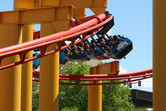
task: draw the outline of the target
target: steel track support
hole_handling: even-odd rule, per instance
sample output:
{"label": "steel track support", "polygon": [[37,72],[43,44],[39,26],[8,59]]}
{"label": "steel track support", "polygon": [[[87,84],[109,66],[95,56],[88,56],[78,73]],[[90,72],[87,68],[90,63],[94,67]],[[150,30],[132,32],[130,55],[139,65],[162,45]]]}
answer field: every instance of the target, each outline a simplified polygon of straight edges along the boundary
{"label": "steel track support", "polygon": [[[21,85],[21,111],[31,111],[32,109],[32,74],[33,68],[32,70],[33,64],[32,66],[32,61],[22,64],[22,68]],[[23,25],[22,30],[22,41],[23,43],[28,41],[32,41],[33,39],[33,25]],[[34,0],[15,0],[15,10],[26,9],[30,9],[34,8]],[[25,58],[29,58],[33,56],[32,51],[31,51],[27,53]]]}
{"label": "steel track support", "polygon": [[[21,65],[17,65],[19,66],[16,66],[6,69],[0,71],[0,76],[1,74],[0,81],[0,111],[20,111],[21,105]],[[0,24],[0,48],[1,48],[13,45],[18,44],[22,42],[21,34],[20,32],[21,28],[16,24]],[[6,59],[2,60],[1,65],[4,65],[10,63],[15,62],[19,60],[19,56],[17,55],[15,56],[11,56],[13,57],[5,58]]]}
{"label": "steel track support", "polygon": [[[40,85],[39,108],[40,111],[58,111],[59,92],[59,52],[55,52],[57,53],[52,54],[40,59]],[[64,30],[67,30],[69,26],[69,22],[67,26],[66,22],[59,22],[55,25],[51,24],[41,24],[41,35],[42,37],[45,36],[56,33],[57,32]],[[58,48],[57,44],[56,44],[49,46],[47,49],[47,51],[51,50],[56,49]],[[59,24],[60,23],[62,24]]]}
{"label": "steel track support", "polygon": [[[59,52],[55,52],[57,53],[52,54],[40,59],[40,85],[39,102],[39,110],[42,111],[58,111],[59,103],[58,105],[59,97]],[[43,37],[52,34],[62,31],[67,30],[70,28],[72,23],[71,20],[63,20],[65,21],[60,21],[49,23],[41,24],[41,37]],[[51,50],[59,48],[57,44],[52,44],[54,45],[49,46],[46,51],[50,51]],[[60,12],[62,13],[57,13],[57,17],[58,16],[66,12]],[[44,3],[46,4],[50,2],[48,1]],[[70,15],[72,15],[68,13],[70,12],[67,13]],[[73,15],[72,16],[73,18]]]}
{"label": "steel track support", "polygon": [[[88,88],[88,111],[102,111],[102,85],[89,85]],[[90,74],[115,74],[119,73],[119,61],[116,61],[112,62],[105,64],[90,68]],[[96,83],[100,83],[103,81],[96,81]]]}
{"label": "steel track support", "polygon": [[97,15],[105,12],[105,10],[107,6],[107,0],[49,0],[49,3],[48,0],[41,0],[41,2],[37,4],[40,4],[41,7],[50,6],[54,5],[55,6],[67,6],[72,5],[76,7],[74,8],[89,8]]}
{"label": "steel track support", "polygon": [[34,8],[34,0],[14,0],[14,6],[15,10],[26,9],[30,9]]}
{"label": "steel track support", "polygon": [[[32,109],[32,76],[33,66],[32,62],[34,61],[32,61],[22,64],[22,72],[21,87],[21,111],[31,111]],[[23,36],[22,41],[25,42],[33,40],[33,25],[25,25],[24,27],[23,25],[22,38]],[[33,56],[33,55],[32,51],[31,51],[27,53],[25,58],[29,58]]]}
{"label": "steel track support", "polygon": [[153,0],[153,110],[156,111],[164,111],[166,108],[166,101],[165,103],[166,98],[165,93],[166,95],[166,88],[165,86],[166,76],[165,72],[166,73],[165,67],[166,61],[166,48],[165,43],[166,39],[165,35],[166,17],[165,13],[166,7],[165,8],[166,2],[166,1],[160,0]]}
{"label": "steel track support", "polygon": [[85,16],[85,8],[74,8],[74,15],[73,13],[74,18],[78,21],[80,21],[81,18],[82,20]]}
{"label": "steel track support", "polygon": [[[102,111],[102,85],[91,85],[89,86],[88,87],[88,111]],[[99,70],[94,68],[91,68],[90,70],[90,74],[99,74]],[[98,83],[102,83],[102,81],[95,81]]]}

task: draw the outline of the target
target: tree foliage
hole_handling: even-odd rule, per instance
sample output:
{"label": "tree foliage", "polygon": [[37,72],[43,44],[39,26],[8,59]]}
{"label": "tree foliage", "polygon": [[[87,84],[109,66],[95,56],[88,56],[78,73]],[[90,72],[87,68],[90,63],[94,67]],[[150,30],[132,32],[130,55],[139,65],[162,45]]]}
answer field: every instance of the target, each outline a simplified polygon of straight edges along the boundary
{"label": "tree foliage", "polygon": [[[60,85],[60,99],[59,110],[63,110],[65,107],[65,109],[67,108],[71,109],[73,108],[76,110],[71,110],[72,111],[87,111],[87,107],[88,103],[87,104],[88,98],[88,88],[87,86],[83,86],[69,85],[71,86],[65,85]],[[64,65],[60,71],[64,73],[65,74],[88,74],[89,72],[90,66],[86,64],[82,63],[74,64],[76,63],[69,62],[65,65]],[[66,110],[66,111],[70,111],[70,110]]]}
{"label": "tree foliage", "polygon": [[146,109],[136,109],[133,111],[149,111]]}
{"label": "tree foliage", "polygon": [[103,88],[102,92],[103,94],[102,98],[103,100],[103,111],[134,111],[134,106],[132,102],[131,101],[131,96],[130,98],[131,93],[130,89],[127,87],[123,86],[119,84],[115,84],[117,85],[104,85]]}
{"label": "tree foliage", "polygon": [[[103,111],[134,111],[134,106],[132,102],[131,101],[131,96],[130,98],[131,93],[130,89],[126,87],[119,84],[115,85],[107,85],[103,86],[102,94]],[[62,100],[60,99],[60,109],[62,109],[68,107],[69,109],[73,108],[77,108],[76,111],[87,111],[88,105],[88,86],[71,86],[61,85],[60,88],[60,97]],[[72,63],[69,63],[65,65],[67,66],[62,66],[64,67],[60,70],[62,71],[66,74],[88,74],[89,72],[90,66],[86,65],[88,64],[80,63],[76,64]],[[100,65],[102,64],[104,63],[100,63]]]}
{"label": "tree foliage", "polygon": [[81,74],[81,75],[85,74],[89,74],[89,70],[91,66],[84,63],[78,62],[79,63],[69,62],[64,65],[60,67],[60,73],[67,74]]}
{"label": "tree foliage", "polygon": [[32,111],[39,111],[39,83],[37,82],[33,82],[32,91]]}
{"label": "tree foliage", "polygon": [[[103,111],[134,111],[134,106],[132,102],[131,101],[130,95],[131,93],[130,89],[126,87],[119,84],[115,85],[104,85],[102,91],[102,95]],[[88,86],[84,86],[68,85],[60,85],[59,100],[59,110],[62,111],[87,111],[88,109]],[[84,63],[78,63],[76,64],[72,62],[68,62],[68,63],[60,67],[60,73],[63,74],[89,74],[89,72],[90,66]],[[34,103],[33,104],[33,111],[38,111],[38,109],[36,108],[38,105],[38,90],[37,92],[33,92],[33,102],[36,102]],[[36,88],[35,86],[34,88]]]}

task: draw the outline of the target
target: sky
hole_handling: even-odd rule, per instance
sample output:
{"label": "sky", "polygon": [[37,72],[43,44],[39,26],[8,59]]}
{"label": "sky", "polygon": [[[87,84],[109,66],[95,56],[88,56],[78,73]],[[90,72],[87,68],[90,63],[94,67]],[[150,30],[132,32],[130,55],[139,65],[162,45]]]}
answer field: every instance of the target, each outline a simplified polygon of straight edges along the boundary
{"label": "sky", "polygon": [[[112,29],[112,34],[117,34],[124,35],[131,39],[133,43],[133,50],[126,56],[127,58],[120,61],[120,66],[127,72],[129,72],[152,68],[152,16],[153,0],[109,0],[107,6],[108,4],[108,10],[114,15],[115,19],[115,25]],[[137,87],[138,83],[133,85],[133,89],[137,88],[143,90],[152,91],[152,79],[147,79],[142,81],[142,87]]]}
{"label": "sky", "polygon": [[[122,72],[128,72],[137,71],[145,69],[152,68],[152,0],[108,0],[107,4],[107,8],[106,10],[110,12],[114,17],[115,26],[114,24],[114,26],[109,33],[113,35],[119,34],[120,35],[124,35],[133,41],[133,49],[126,57],[128,58],[120,60],[121,73]],[[13,0],[0,0],[0,12],[4,11],[13,10]],[[152,91],[152,79],[148,79],[148,80],[143,81],[143,86],[138,89],[148,90],[146,91]],[[86,9],[86,16],[94,14],[88,9]],[[112,61],[114,60],[112,59],[108,60],[106,60],[107,62]],[[136,86],[135,84],[133,88],[137,88],[137,84]],[[36,30],[40,29],[37,25]]]}
{"label": "sky", "polygon": [[[152,16],[153,0],[108,0],[107,5],[107,10],[114,16],[114,20],[115,24],[110,32],[110,34],[114,35],[118,34],[120,35],[124,35],[133,41],[133,50],[127,55],[125,59],[120,60],[120,65],[121,73],[126,72],[130,72],[142,70],[150,68],[152,68]],[[133,84],[133,89],[137,89],[144,90],[152,92],[152,87],[153,87],[152,83],[152,79],[147,79],[142,81],[142,86],[140,87],[139,88],[137,83]],[[106,60],[107,62],[109,61],[113,61],[113,59],[109,59],[111,60]],[[87,12],[88,12],[89,15],[89,9]]]}

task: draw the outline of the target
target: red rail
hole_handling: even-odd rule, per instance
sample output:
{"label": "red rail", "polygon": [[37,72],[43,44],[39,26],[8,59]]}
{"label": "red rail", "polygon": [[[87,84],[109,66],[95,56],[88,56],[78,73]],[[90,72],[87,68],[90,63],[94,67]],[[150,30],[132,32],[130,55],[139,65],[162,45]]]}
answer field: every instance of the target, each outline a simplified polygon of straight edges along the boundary
{"label": "red rail", "polygon": [[[91,16],[81,20],[79,23],[75,22],[73,23],[73,27],[69,30],[68,31],[64,31],[54,34],[41,38],[31,41],[27,42],[17,45],[15,45],[3,48],[0,49],[0,62],[5,58],[16,55],[20,55],[20,60],[14,63],[7,64],[2,66],[0,66],[0,70],[17,65],[39,58],[46,56],[74,45],[80,42],[85,40],[91,36],[97,33],[103,26],[105,24],[110,21],[114,17],[111,15],[106,16],[105,14],[101,14],[98,16]],[[95,85],[116,84],[130,82],[149,78],[152,77],[152,69],[148,69],[148,70],[139,71],[137,72],[129,73],[114,75],[103,74],[101,75],[68,75],[60,74],[60,84],[75,85]],[[37,56],[25,59],[25,55],[30,51],[36,49],[40,49],[41,54]],[[52,44],[54,44],[55,43],[59,44],[58,45],[58,49],[52,50],[53,51],[46,52],[47,47]],[[63,46],[62,45],[65,40],[71,40],[71,44]],[[33,77],[38,77],[39,79],[39,72],[33,72]],[[35,32],[35,38],[36,38],[40,37],[39,32]],[[77,37],[80,36],[80,39],[76,40],[76,36]],[[97,83],[99,80],[104,82],[100,83]],[[127,80],[125,81],[115,81],[117,80]],[[35,81],[40,81],[38,80],[32,80]],[[91,82],[89,84],[89,81],[93,81]]]}
{"label": "red rail", "polygon": [[[102,85],[113,84],[117,84],[131,82],[145,79],[150,78],[153,76],[152,71],[152,69],[148,69],[144,70],[135,72],[128,73],[124,73],[112,75],[108,74],[89,75],[76,75],[64,74],[60,74],[59,77],[60,82],[58,83],[65,85]],[[33,73],[33,77],[38,78],[39,78],[39,72],[34,71]],[[35,80],[32,81],[39,82],[39,79]],[[97,81],[103,81],[102,83],[98,83]],[[118,80],[120,81],[117,81]],[[89,82],[90,81],[92,82]]]}
{"label": "red rail", "polygon": [[[111,15],[106,16],[105,14],[101,14],[98,16],[91,16],[86,18],[82,20],[78,23],[75,22],[73,26],[70,30],[66,31],[64,31],[54,34],[41,38],[31,41],[20,44],[7,47],[3,48],[0,49],[0,62],[5,58],[10,57],[8,56],[19,55],[21,60],[14,63],[7,64],[2,66],[0,66],[0,70],[17,65],[39,58],[46,56],[74,45],[80,42],[85,40],[91,36],[97,33],[103,26],[105,24],[112,19],[113,19],[113,16]],[[39,55],[34,57],[28,58],[25,59],[25,56],[29,51],[40,48],[41,54]],[[47,47],[52,44],[53,44],[56,43],[58,44],[59,48],[48,52],[46,52]],[[63,46],[62,45],[65,40],[71,40],[71,44]],[[82,35],[80,39],[76,40],[76,37],[80,36],[78,35]],[[91,33],[88,33],[89,32]]]}

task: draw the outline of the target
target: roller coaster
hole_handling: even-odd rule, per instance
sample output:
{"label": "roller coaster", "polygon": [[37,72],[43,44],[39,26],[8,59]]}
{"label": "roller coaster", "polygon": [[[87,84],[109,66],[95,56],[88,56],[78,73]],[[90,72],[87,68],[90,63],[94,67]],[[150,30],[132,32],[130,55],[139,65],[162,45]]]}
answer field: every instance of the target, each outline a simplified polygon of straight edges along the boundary
{"label": "roller coaster", "polygon": [[[0,67],[1,75],[0,94],[2,98],[0,96],[0,110],[5,111],[11,111],[9,110],[18,111],[22,110],[25,111],[30,111],[32,103],[32,81],[40,82],[40,100],[39,111],[58,111],[59,84],[66,85],[88,85],[88,111],[101,111],[102,107],[102,85],[113,84],[119,84],[146,79],[152,77],[152,69],[149,69],[135,72],[119,74],[119,70],[113,74],[90,72],[92,75],[81,75],[59,74],[59,63],[64,64],[69,61],[86,61],[93,58],[95,59],[102,60],[111,58],[114,59],[123,59],[133,48],[133,43],[129,38],[119,35],[109,35],[108,32],[114,25],[114,16],[108,12],[104,12],[106,5],[106,0],[101,1],[95,0],[87,0],[84,5],[81,0],[77,1],[72,0],[70,4],[66,5],[67,1],[61,1],[57,6],[57,1],[38,0],[32,1],[34,0],[15,0],[16,7],[14,11],[1,12],[0,21],[1,23],[0,28],[1,38],[2,40],[0,46]],[[84,11],[88,6],[97,15],[90,16],[84,18]],[[39,31],[33,32],[33,29],[30,24],[35,24],[37,23],[42,24],[41,32]],[[41,64],[40,72],[34,71],[32,73],[32,60],[33,62],[33,67],[36,68]],[[58,24],[61,25],[66,25],[59,28]],[[56,3],[56,7],[54,7],[53,1]],[[27,31],[22,31],[27,28],[28,27]],[[64,5],[60,4],[64,2]],[[78,6],[76,8],[72,6]],[[108,69],[111,70],[110,66]],[[26,40],[21,40],[25,38]],[[73,19],[74,16],[75,22]]]}
{"label": "roller coaster", "polygon": [[[150,78],[153,76],[152,71],[152,69],[148,69],[140,71],[139,71],[128,73],[123,73],[110,75],[110,74],[93,75],[77,75],[61,74],[59,76],[60,81],[59,83],[63,85],[101,85],[116,84],[120,84],[130,82],[137,81]],[[38,71],[34,71],[33,73],[33,77],[38,79],[35,79],[32,81],[39,82],[39,79],[40,73]],[[97,81],[103,81],[102,83],[98,83]],[[94,81],[90,83],[88,81]],[[116,81],[116,80],[120,80],[121,81]],[[65,82],[62,80],[66,80]]]}
{"label": "roller coaster", "polygon": [[[110,36],[106,33],[113,27],[114,23],[114,17],[110,14],[107,11],[105,14],[101,14],[98,16],[93,16],[87,17],[83,19],[78,22],[74,21],[72,27],[70,30],[62,32],[57,33],[43,38],[40,38],[40,31],[34,32],[34,38],[35,40],[16,45],[3,48],[0,49],[0,61],[1,61],[5,58],[18,54],[20,57],[20,61],[16,61],[16,62],[0,66],[0,70],[4,69],[21,64],[25,63],[26,62],[34,60],[34,66],[36,69],[39,65],[39,58],[49,55],[58,51],[60,51],[60,63],[63,64],[71,60],[88,60],[92,58],[95,58],[101,60],[112,58],[116,59],[120,59],[127,55],[132,49],[132,42],[127,38],[123,36],[118,35],[112,36]],[[152,77],[152,69],[147,69],[149,70],[144,70],[142,71],[125,74],[113,75],[87,75],[83,76],[77,75],[63,75],[65,74],[60,75],[60,80],[74,80],[78,82],[76,82],[72,84],[70,83],[64,83],[60,82],[60,84],[79,85],[90,85],[90,83],[87,83],[79,84],[78,81],[85,81],[109,80],[111,82],[97,84],[96,82],[91,83],[91,85],[112,84],[122,83],[135,81],[145,79]],[[59,44],[58,45],[58,49],[52,50],[48,52],[46,52],[47,47],[52,44],[54,44],[55,43]],[[33,57],[29,58],[25,58],[25,56],[28,52],[34,50],[34,52],[35,52]],[[33,77],[39,77],[39,72],[33,72]],[[121,80],[123,79],[127,79],[127,81],[115,82],[112,81],[115,80]],[[97,38],[96,40],[94,37],[95,33]],[[35,55],[36,53],[35,51],[39,51],[37,55]],[[91,38],[91,41],[88,41],[88,38]],[[70,43],[69,44],[65,43],[66,41]],[[35,65],[35,60],[37,60],[37,61]],[[35,81],[40,81],[38,80],[32,80]]]}
{"label": "roller coaster", "polygon": [[[109,36],[107,33],[112,27],[114,24],[113,16],[107,12],[105,13],[107,14],[102,14],[98,16],[93,16],[87,17],[83,19],[78,22],[73,22],[73,27],[69,31],[61,32],[42,38],[40,38],[40,31],[34,32],[34,38],[35,40],[17,45],[7,47],[3,48],[0,49],[0,59],[1,61],[5,58],[15,55],[19,54],[20,58],[20,61],[19,61],[1,66],[0,65],[0,70],[21,64],[30,61],[35,60],[37,60],[37,62],[34,61],[34,66],[36,69],[39,65],[39,58],[43,57],[56,52],[60,50],[60,63],[63,64],[67,62],[69,60],[88,60],[92,58],[95,58],[101,60],[112,58],[116,59],[120,59],[127,55],[132,49],[132,43],[128,38],[118,35],[113,36]],[[118,76],[110,76],[106,75],[100,77],[99,75],[94,76],[94,75],[89,77],[92,78],[88,80],[89,76],[83,76],[84,80],[84,81],[91,80],[96,81],[101,79],[102,80],[107,80],[106,78],[108,77],[108,80],[118,79],[127,79],[124,77],[128,77],[128,81],[123,81],[125,82],[129,82],[134,81],[130,78],[139,78],[138,80],[145,79],[151,77],[152,77],[152,69],[148,69],[150,70],[145,70],[138,72],[140,73],[136,72],[131,73]],[[60,75],[60,80],[72,80],[73,77],[74,81],[83,77],[78,75],[73,76],[67,75],[68,76],[62,75]],[[46,48],[50,45],[56,43],[57,43],[59,47],[59,49],[54,50],[47,52],[46,53]],[[39,51],[37,55],[30,58],[25,58],[25,56],[28,52],[33,50],[38,51]],[[39,77],[39,72],[34,72],[34,77]],[[98,38],[97,40],[92,37],[96,34]],[[105,84],[112,84],[115,82],[110,82],[108,83],[102,83]],[[71,44],[66,44],[65,41],[69,41],[70,43]],[[90,42],[86,39],[91,38]],[[122,81],[119,83],[123,83]],[[96,84],[95,82],[92,84]],[[106,36],[107,38],[104,37]],[[72,77],[71,79],[69,78]],[[65,83],[60,83],[63,84]]]}
{"label": "roller coaster", "polygon": [[[120,59],[127,55],[132,49],[132,42],[127,38],[119,35],[111,36],[110,36],[106,33],[113,27],[114,23],[113,17],[109,22],[104,25],[105,26],[99,30],[96,34],[98,38],[94,40],[94,35],[90,37],[91,42],[87,39],[75,45],[71,45],[67,48],[63,50],[61,50],[60,57],[60,63],[64,65],[67,61],[76,60],[81,60],[85,61],[86,60],[90,60],[92,57],[99,60],[102,60],[111,58],[116,59]],[[61,74],[59,75],[60,79],[60,84],[67,85],[100,85],[113,84],[117,84],[129,82],[138,81],[143,79],[147,79],[152,77],[152,69],[146,69],[148,70],[144,70],[130,73],[119,74],[113,75],[106,74],[100,75],[73,75]],[[39,78],[40,73],[36,71],[33,72],[33,77],[35,78]],[[33,63],[35,68],[39,67],[39,59],[38,59]],[[36,31],[38,32],[35,32],[34,37],[36,39],[40,37],[40,31]],[[33,54],[40,55],[39,51],[35,52]],[[100,83],[95,82],[101,80],[104,82]],[[39,82],[39,79],[37,80],[35,79],[32,81]],[[75,39],[81,39],[80,35]],[[64,41],[63,46],[67,45]],[[117,54],[119,50],[122,53]],[[67,80],[68,82],[64,81],[62,80]],[[116,80],[122,80],[120,81],[114,81]],[[74,82],[70,82],[68,81],[76,81]],[[88,81],[94,81],[90,83]],[[88,17],[84,19],[91,18],[89,17]],[[109,14],[109,16],[113,16],[111,15]]]}
{"label": "roller coaster", "polygon": [[[100,60],[109,59],[109,58],[120,59],[122,58],[129,53],[132,49],[132,42],[127,38],[123,36],[118,35],[112,36],[110,36],[106,33],[113,27],[114,23],[114,19],[112,19],[107,23],[106,23],[102,29],[98,32],[96,34],[98,38],[96,40],[93,36],[89,37],[92,39],[90,40],[87,39],[77,44],[60,51],[60,62],[61,64],[65,64],[67,61],[78,60],[89,60],[93,58]],[[39,60],[34,60],[33,65],[36,69],[38,65],[39,67]],[[39,50],[37,50],[33,52],[34,56],[40,55],[40,54]],[[35,32],[34,37],[35,38],[39,38],[40,36],[39,32]],[[63,44],[62,46],[68,45],[65,43],[66,41]],[[80,38],[81,35],[75,39]],[[89,17],[88,17],[84,19],[91,18]],[[109,14],[107,11],[106,14]]]}

